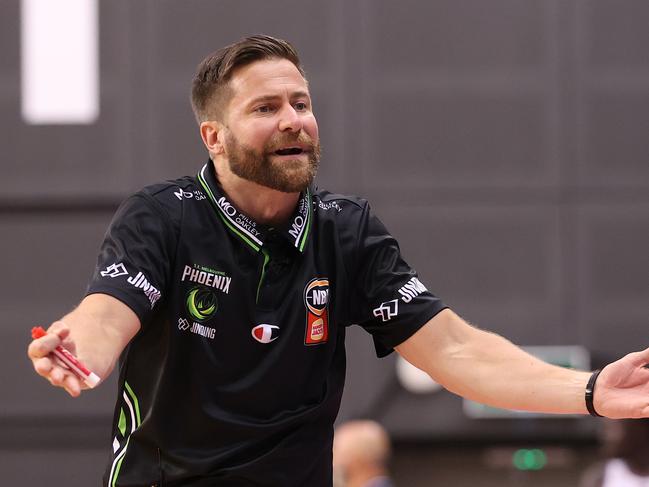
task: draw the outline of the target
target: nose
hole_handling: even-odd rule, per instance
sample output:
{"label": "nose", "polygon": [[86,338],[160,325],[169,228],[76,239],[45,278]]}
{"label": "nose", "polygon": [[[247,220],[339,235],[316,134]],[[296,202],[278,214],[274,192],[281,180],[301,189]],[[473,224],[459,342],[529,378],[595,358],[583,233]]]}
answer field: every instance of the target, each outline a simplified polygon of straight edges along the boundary
{"label": "nose", "polygon": [[278,127],[281,132],[299,132],[302,128],[303,124],[299,114],[291,105],[287,105],[281,110],[280,117]]}

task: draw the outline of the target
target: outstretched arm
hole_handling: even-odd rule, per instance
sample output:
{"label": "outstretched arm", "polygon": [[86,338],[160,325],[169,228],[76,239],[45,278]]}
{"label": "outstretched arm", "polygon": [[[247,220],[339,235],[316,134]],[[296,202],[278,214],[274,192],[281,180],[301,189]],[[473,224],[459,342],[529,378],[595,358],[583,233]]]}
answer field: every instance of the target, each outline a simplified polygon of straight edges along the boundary
{"label": "outstretched arm", "polygon": [[47,379],[55,386],[64,388],[71,396],[76,397],[86,386],[77,376],[58,362],[50,353],[60,344],[78,357],[86,366],[103,380],[111,373],[121,353],[131,339],[140,330],[140,321],[136,314],[122,302],[106,294],[91,294],[83,299],[77,308],[49,327],[47,335],[32,341],[28,348],[28,354],[37,373]]}
{"label": "outstretched arm", "polygon": [[[395,348],[406,360],[427,373],[436,381],[451,391],[464,397],[496,407],[549,413],[588,414],[585,402],[585,389],[591,373],[572,370],[548,364],[530,355],[501,336],[475,328],[467,323],[448,308],[438,314],[406,341]],[[649,360],[649,349],[630,354],[604,368],[597,380],[594,399],[595,410],[601,415],[613,418],[649,416],[649,370],[643,367]]]}

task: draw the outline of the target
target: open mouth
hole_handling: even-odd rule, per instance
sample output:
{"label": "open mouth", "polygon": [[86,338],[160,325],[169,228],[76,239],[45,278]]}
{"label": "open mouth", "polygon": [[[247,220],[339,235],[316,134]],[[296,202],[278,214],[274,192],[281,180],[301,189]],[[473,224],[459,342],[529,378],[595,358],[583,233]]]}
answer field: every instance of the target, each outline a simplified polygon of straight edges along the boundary
{"label": "open mouth", "polygon": [[275,151],[274,153],[281,156],[290,155],[299,155],[303,153],[304,152],[302,148],[296,147],[291,147],[289,148],[283,148]]}

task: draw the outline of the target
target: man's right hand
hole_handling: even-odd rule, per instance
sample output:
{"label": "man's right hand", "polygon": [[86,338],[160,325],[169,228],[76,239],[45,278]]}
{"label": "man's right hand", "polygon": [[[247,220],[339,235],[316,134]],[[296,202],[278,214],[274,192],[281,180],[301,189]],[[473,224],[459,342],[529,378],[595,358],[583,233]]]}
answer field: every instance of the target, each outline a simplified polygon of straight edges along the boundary
{"label": "man's right hand", "polygon": [[51,353],[60,344],[78,358],[85,366],[104,380],[109,376],[127,344],[140,329],[140,322],[136,314],[124,303],[109,295],[97,293],[86,296],[74,310],[60,320],[53,323],[49,328],[46,335],[31,342],[27,351],[36,372],[48,380],[52,385],[65,389],[71,396],[76,397],[89,386]]}
{"label": "man's right hand", "polygon": [[87,388],[84,382],[73,372],[68,367],[55,357],[52,353],[57,346],[61,345],[74,354],[76,350],[74,342],[69,338],[70,332],[69,328],[61,321],[57,321],[50,326],[45,336],[33,340],[28,347],[28,355],[31,360],[34,368],[37,373],[47,379],[52,385],[64,388],[72,397],[76,397],[80,395],[82,389]]}

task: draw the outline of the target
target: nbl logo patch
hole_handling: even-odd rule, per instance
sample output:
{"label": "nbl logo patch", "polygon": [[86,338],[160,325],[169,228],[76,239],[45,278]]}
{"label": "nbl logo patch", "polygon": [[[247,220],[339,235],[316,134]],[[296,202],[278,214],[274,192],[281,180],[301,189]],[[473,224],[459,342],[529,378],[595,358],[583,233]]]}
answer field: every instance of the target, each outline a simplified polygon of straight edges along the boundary
{"label": "nbl logo patch", "polygon": [[327,342],[328,336],[328,315],[329,293],[329,282],[327,278],[313,278],[306,286],[304,292],[304,301],[307,313],[305,339],[305,345],[315,345]]}

